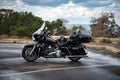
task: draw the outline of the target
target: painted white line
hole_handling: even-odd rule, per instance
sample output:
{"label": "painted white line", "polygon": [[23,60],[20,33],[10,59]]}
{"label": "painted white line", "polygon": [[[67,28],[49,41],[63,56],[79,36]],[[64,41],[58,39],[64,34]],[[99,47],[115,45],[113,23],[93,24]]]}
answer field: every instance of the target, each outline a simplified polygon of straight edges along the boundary
{"label": "painted white line", "polygon": [[65,70],[76,69],[84,68],[97,67],[105,66],[109,66],[111,64],[107,64],[103,65],[99,65],[87,66],[81,66],[73,67],[59,68],[55,68],[47,69],[37,70],[24,72],[14,73],[8,74],[4,74],[0,75],[0,77],[4,77],[11,76],[20,75],[27,74],[40,72],[53,71]]}
{"label": "painted white line", "polygon": [[6,61],[9,60],[7,61],[13,60],[17,60],[15,59],[19,60],[17,59],[24,59],[21,57],[16,57],[18,58],[14,57],[16,58],[12,58],[4,59],[0,59],[0,61]]}
{"label": "painted white line", "polygon": [[100,53],[105,51],[105,50],[93,51],[89,51],[88,49],[88,52],[96,53]]}

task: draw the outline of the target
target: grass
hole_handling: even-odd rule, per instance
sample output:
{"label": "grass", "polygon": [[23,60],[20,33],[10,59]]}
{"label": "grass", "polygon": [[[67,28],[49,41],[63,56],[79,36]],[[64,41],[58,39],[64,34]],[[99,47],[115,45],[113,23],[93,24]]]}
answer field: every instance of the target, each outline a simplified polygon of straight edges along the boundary
{"label": "grass", "polygon": [[92,42],[96,42],[94,37],[92,37]]}
{"label": "grass", "polygon": [[116,43],[120,44],[120,38],[119,41]]}
{"label": "grass", "polygon": [[115,53],[118,54],[120,55],[120,52]]}
{"label": "grass", "polygon": [[99,42],[104,43],[111,43],[113,42],[109,39],[104,39],[106,38],[103,39]]}

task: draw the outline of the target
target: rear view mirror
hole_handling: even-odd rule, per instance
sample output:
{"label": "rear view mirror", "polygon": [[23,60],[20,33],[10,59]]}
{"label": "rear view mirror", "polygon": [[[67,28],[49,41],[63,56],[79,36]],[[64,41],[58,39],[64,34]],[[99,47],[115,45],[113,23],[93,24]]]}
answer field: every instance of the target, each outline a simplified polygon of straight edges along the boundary
{"label": "rear view mirror", "polygon": [[46,31],[48,32],[46,33],[50,35],[50,31]]}

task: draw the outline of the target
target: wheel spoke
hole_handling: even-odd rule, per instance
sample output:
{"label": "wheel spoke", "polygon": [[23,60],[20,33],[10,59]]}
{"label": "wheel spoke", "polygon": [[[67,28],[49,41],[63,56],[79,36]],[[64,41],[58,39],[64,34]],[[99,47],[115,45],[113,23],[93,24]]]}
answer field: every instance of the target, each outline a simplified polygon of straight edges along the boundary
{"label": "wheel spoke", "polygon": [[22,53],[23,56],[25,60],[30,61],[30,62],[36,60],[37,58],[36,51],[32,51],[34,52],[31,54],[30,54],[32,50],[32,48],[24,48],[23,52]]}

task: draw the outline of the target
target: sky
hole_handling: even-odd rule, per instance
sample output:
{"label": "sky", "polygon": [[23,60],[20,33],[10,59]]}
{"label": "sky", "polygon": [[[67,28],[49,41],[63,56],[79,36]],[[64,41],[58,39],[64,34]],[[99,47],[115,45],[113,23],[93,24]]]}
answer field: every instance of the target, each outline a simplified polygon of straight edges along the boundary
{"label": "sky", "polygon": [[59,18],[65,19],[69,21],[68,24],[90,24],[91,17],[96,17],[96,18],[100,16],[101,13],[107,12],[111,12],[115,13],[115,20],[120,26],[120,0],[0,0],[0,9],[4,8],[7,9],[12,9],[16,11],[24,11],[31,12],[36,16],[40,17],[44,20],[46,21],[46,20],[50,21],[55,20]]}

